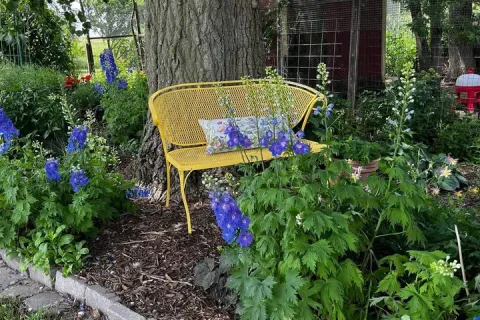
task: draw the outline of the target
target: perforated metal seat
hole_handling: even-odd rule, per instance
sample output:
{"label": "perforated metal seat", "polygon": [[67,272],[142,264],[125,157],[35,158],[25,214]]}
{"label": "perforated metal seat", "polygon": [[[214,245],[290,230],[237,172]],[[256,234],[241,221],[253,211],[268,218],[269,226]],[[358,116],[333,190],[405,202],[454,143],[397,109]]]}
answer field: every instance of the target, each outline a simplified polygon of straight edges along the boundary
{"label": "perforated metal seat", "polygon": [[[154,124],[158,127],[162,141],[163,149],[166,156],[167,182],[167,193],[166,206],[169,207],[171,164],[179,170],[182,197],[186,213],[188,233],[192,231],[189,211],[185,191],[186,180],[192,171],[234,165],[248,162],[273,159],[268,149],[256,149],[213,154],[209,155],[205,152],[206,139],[202,129],[198,122],[199,119],[211,120],[225,117],[225,110],[219,103],[220,94],[217,88],[218,84],[222,86],[222,92],[228,95],[235,113],[237,117],[253,116],[247,93],[247,87],[240,81],[181,84],[165,88],[154,93],[149,100],[149,107]],[[301,129],[304,130],[310,115],[319,98],[326,107],[327,98],[316,90],[298,83],[286,82],[286,87],[292,98],[292,104],[288,118],[292,124],[292,128],[301,123]],[[324,146],[313,141],[303,140],[310,145],[312,152],[319,152]],[[263,112],[257,110],[256,116],[270,116],[268,108],[263,108]],[[269,103],[260,97],[254,102],[260,105],[265,105]],[[184,147],[170,151],[166,146],[170,144],[175,146]],[[262,85],[254,82],[253,87]]]}

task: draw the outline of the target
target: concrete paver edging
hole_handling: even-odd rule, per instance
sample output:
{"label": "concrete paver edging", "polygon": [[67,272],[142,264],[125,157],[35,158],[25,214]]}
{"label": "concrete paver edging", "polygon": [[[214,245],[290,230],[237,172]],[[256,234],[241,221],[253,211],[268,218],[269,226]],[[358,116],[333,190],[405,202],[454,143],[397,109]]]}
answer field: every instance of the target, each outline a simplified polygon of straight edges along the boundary
{"label": "concrete paver edging", "polygon": [[[61,293],[67,294],[91,307],[100,311],[111,320],[145,320],[147,319],[119,303],[120,298],[100,285],[88,285],[81,279],[75,276],[63,277],[61,271],[52,270],[51,275],[46,275],[40,270],[36,269],[29,265],[27,271],[22,273],[22,275],[42,284],[49,288]],[[4,249],[0,251],[0,255],[2,259],[10,268],[20,272],[21,260],[17,258],[7,257]],[[47,296],[47,292],[42,294]]]}

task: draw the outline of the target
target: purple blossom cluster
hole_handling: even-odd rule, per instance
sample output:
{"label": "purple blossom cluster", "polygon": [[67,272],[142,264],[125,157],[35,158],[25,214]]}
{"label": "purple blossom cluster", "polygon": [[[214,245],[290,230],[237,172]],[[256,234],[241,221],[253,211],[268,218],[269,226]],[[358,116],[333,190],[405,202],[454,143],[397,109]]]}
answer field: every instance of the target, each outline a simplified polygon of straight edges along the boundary
{"label": "purple blossom cluster", "polygon": [[47,160],[45,164],[45,172],[47,177],[47,181],[49,182],[56,181],[60,181],[61,179],[61,174],[58,172],[59,168],[59,161],[53,158],[47,159]]}
{"label": "purple blossom cluster", "polygon": [[228,138],[227,144],[229,149],[230,148],[241,147],[245,148],[249,148],[252,144],[251,140],[245,135],[241,133],[238,127],[231,121],[230,121],[228,126],[226,127],[225,132]]}
{"label": "purple blossom cluster", "polygon": [[133,188],[126,191],[126,197],[129,199],[134,200],[139,199],[146,198],[150,197],[150,191],[148,188],[136,185]]}
{"label": "purple blossom cluster", "polygon": [[[329,104],[325,110],[325,116],[328,118],[332,115],[334,107],[334,104]],[[322,113],[321,112],[323,108],[322,106],[316,106],[318,107],[314,108],[314,112],[313,110],[314,115],[318,115]]]}
{"label": "purple blossom cluster", "polygon": [[95,83],[93,87],[95,91],[101,95],[105,94],[104,93],[104,89],[103,86],[99,83]]}
{"label": "purple blossom cluster", "polygon": [[77,150],[82,150],[84,149],[87,138],[88,132],[88,128],[84,126],[78,126],[73,129],[67,147],[67,153],[71,153]]}
{"label": "purple blossom cluster", "polygon": [[11,144],[11,140],[14,138],[19,136],[19,132],[15,127],[12,121],[8,117],[5,112],[3,108],[0,108],[0,155],[4,154],[9,148]]}
{"label": "purple blossom cluster", "polygon": [[89,180],[85,173],[85,171],[81,169],[75,169],[71,171],[70,178],[70,183],[74,192],[79,192],[81,187],[85,186],[88,184]]}
{"label": "purple blossom cluster", "polygon": [[209,196],[211,200],[211,207],[215,214],[218,225],[222,231],[222,236],[225,241],[230,244],[234,241],[236,236],[236,241],[241,247],[249,247],[253,241],[253,234],[248,231],[250,224],[250,219],[241,212],[235,199],[227,192],[219,193],[221,192],[211,192]]}
{"label": "purple blossom cluster", "polygon": [[122,79],[121,81],[120,79],[117,85],[117,88],[119,89],[123,89],[122,90],[127,88],[128,86],[128,84],[126,80]]}
{"label": "purple blossom cluster", "polygon": [[116,81],[119,72],[115,62],[112,50],[109,49],[105,49],[100,55],[100,61],[102,68],[102,69],[105,74],[107,83],[110,84]]}
{"label": "purple blossom cluster", "polygon": [[283,154],[288,148],[291,143],[292,150],[295,154],[302,155],[308,153],[310,149],[309,145],[305,144],[301,140],[304,136],[303,131],[299,131],[293,138],[293,134],[287,133],[280,131],[275,135],[271,130],[268,130],[263,137],[261,137],[259,142],[262,147],[268,147],[273,156],[279,156]]}

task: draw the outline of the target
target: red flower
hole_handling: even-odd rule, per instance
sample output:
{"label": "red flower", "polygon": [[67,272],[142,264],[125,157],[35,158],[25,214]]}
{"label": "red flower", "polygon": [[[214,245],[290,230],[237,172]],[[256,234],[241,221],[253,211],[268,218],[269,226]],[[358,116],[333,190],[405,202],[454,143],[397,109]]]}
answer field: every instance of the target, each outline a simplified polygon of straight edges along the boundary
{"label": "red flower", "polygon": [[92,76],[90,74],[86,74],[84,77],[85,81],[89,82],[87,81],[91,80]]}

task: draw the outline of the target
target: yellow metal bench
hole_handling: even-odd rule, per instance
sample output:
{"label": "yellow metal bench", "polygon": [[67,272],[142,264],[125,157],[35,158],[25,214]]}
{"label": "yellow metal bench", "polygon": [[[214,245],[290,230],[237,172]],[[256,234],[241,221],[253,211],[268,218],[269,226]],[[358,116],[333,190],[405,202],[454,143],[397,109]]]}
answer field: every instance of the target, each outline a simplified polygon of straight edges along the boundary
{"label": "yellow metal bench", "polygon": [[[258,159],[269,160],[273,158],[270,152],[264,148],[213,154],[207,154],[205,149],[206,139],[198,120],[203,119],[207,120],[225,118],[226,111],[219,103],[220,94],[217,85],[222,85],[222,91],[228,95],[237,117],[253,116],[250,111],[247,95],[247,86],[240,81],[226,81],[224,82],[190,83],[171,86],[158,91],[149,98],[149,107],[153,121],[159,130],[166,159],[167,187],[166,207],[169,207],[170,198],[171,166],[176,167],[179,172],[181,193],[186,213],[188,233],[192,232],[189,209],[185,193],[185,187],[189,174],[193,171],[234,165],[244,163],[246,154],[248,159]],[[325,96],[312,88],[293,82],[286,82],[286,88],[291,94],[294,101],[288,118],[295,126],[301,123],[301,129],[304,130],[310,115],[319,98],[326,107],[327,100]],[[311,152],[319,152],[324,146],[312,141],[302,140],[310,145]],[[168,145],[182,147],[169,151]],[[266,110],[261,116],[270,116]]]}

